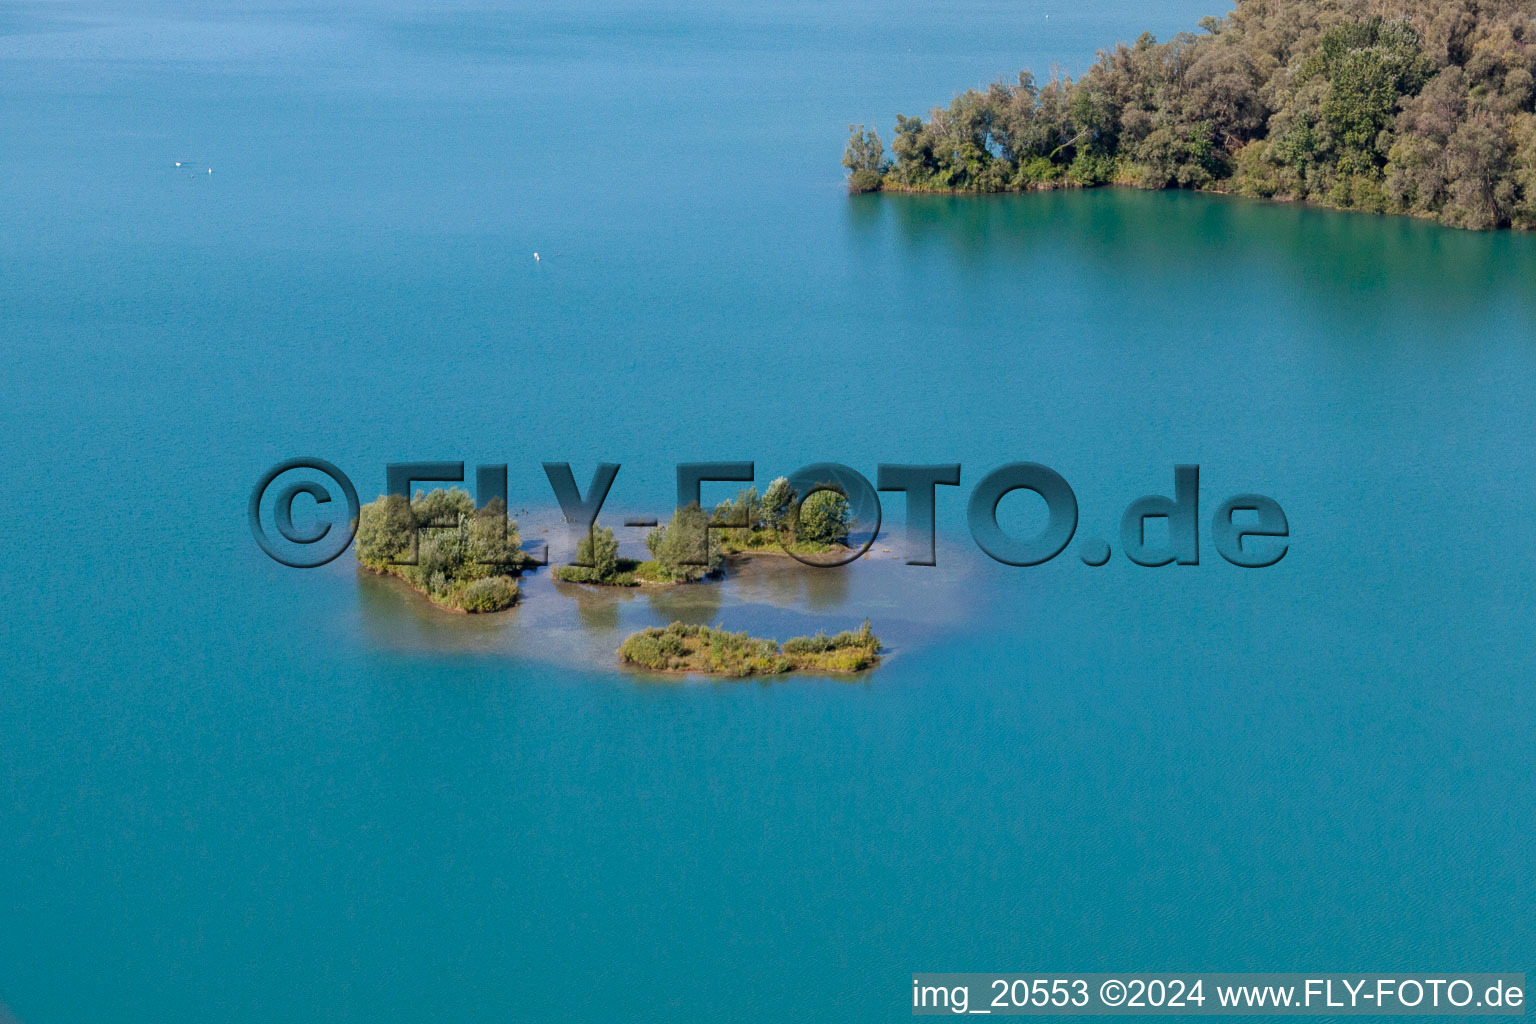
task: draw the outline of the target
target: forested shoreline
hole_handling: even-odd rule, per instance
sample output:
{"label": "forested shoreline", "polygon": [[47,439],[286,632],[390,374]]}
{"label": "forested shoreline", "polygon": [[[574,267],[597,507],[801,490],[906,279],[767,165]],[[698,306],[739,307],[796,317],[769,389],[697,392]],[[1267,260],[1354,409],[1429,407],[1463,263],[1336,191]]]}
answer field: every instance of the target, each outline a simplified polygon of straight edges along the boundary
{"label": "forested shoreline", "polygon": [[1162,44],[1149,35],[1102,52],[1084,76],[1039,82],[1027,71],[983,91],[968,90],[924,119],[898,115],[890,155],[876,131],[853,125],[844,159],[851,191],[998,192],[1110,184],[1211,190],[1375,212],[1413,214],[1464,228],[1536,227],[1536,2],[1528,0],[1239,0],[1230,15],[1202,19],[1199,34],[1182,33]]}

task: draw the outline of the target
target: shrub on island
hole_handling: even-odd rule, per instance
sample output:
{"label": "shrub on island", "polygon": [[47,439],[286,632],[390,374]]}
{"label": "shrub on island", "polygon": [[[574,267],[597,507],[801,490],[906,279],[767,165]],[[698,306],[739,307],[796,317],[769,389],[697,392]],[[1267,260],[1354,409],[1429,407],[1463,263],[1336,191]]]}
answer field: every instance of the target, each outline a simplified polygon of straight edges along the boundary
{"label": "shrub on island", "polygon": [[577,545],[576,562],[553,570],[553,578],[566,582],[613,586],[652,584],[694,583],[721,573],[725,554],[784,549],[803,554],[821,554],[846,545],[853,520],[848,499],[837,490],[817,490],[796,507],[797,495],[783,476],[773,481],[761,499],[755,488],[743,489],[735,499],[722,502],[707,516],[696,502],[676,510],[670,522],[652,529],[644,539],[652,558],[643,562],[619,557],[618,543],[611,529],[597,524]]}
{"label": "shrub on island", "polygon": [[860,629],[829,636],[824,633],[790,639],[781,647],[773,640],[750,637],[746,632],[733,633],[722,629],[675,622],[664,628],[650,628],[630,635],[618,650],[620,661],[656,671],[716,675],[740,678],[755,675],[774,675],[797,671],[848,673],[864,670],[878,664],[882,646],[866,619]]}
{"label": "shrub on island", "polygon": [[653,558],[636,569],[639,575],[655,582],[697,582],[707,577],[718,575],[723,567],[723,560],[719,545],[709,542],[708,519],[697,502],[677,509],[669,523],[652,529],[644,541]]}
{"label": "shrub on island", "polygon": [[[838,490],[816,490],[796,507],[797,494],[786,478],[780,477],[771,482],[760,499],[755,488],[743,489],[735,499],[723,502],[715,508],[712,517],[719,546],[727,554],[775,549],[782,549],[802,554],[821,554],[846,545],[853,521],[851,507],[845,495]],[[744,527],[720,528],[725,523],[746,523]]]}
{"label": "shrub on island", "polygon": [[589,534],[578,543],[576,563],[557,567],[552,574],[555,579],[567,582],[614,586],[636,586],[639,582],[634,571],[639,564],[635,560],[618,558],[618,541],[611,528],[595,524]]}
{"label": "shrub on island", "polygon": [[802,502],[793,527],[797,543],[827,550],[835,546],[846,546],[853,519],[848,500],[841,492],[829,490],[821,490],[813,493]]}
{"label": "shrub on island", "polygon": [[589,535],[580,541],[577,548],[577,563],[558,567],[553,574],[556,579],[567,582],[612,586],[635,586],[643,584],[694,583],[719,573],[723,563],[721,553],[712,544],[707,564],[691,564],[704,560],[706,519],[698,504],[692,504],[676,511],[670,523],[653,528],[644,540],[653,558],[643,562],[619,557],[617,541],[611,529],[595,524]]}
{"label": "shrub on island", "polygon": [[460,599],[460,605],[465,612],[480,613],[492,612],[504,609],[515,603],[519,595],[519,587],[516,582],[505,576],[493,576],[475,580],[465,587]]}
{"label": "shrub on island", "polygon": [[[507,516],[505,503],[497,498],[478,510],[467,491],[458,488],[417,493],[409,502],[403,495],[385,495],[361,507],[354,555],[361,566],[373,572],[397,576],[440,607],[476,614],[507,609],[519,599],[520,590],[516,578],[529,561],[522,552],[517,523]],[[411,557],[413,546],[416,550],[415,564],[400,564]]]}

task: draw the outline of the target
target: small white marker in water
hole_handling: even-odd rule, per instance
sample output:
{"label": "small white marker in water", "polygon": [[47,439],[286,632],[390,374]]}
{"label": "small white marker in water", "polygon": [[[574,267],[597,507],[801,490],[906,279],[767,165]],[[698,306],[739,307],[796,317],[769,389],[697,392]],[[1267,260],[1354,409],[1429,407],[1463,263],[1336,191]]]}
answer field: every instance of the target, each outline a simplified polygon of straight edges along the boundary
{"label": "small white marker in water", "polygon": [[179,167],[183,166],[181,161],[177,161],[176,163],[175,161],[175,166],[179,168]]}
{"label": "small white marker in water", "polygon": [[534,252],[533,257],[536,262],[540,260],[540,256],[538,252]]}
{"label": "small white marker in water", "polygon": [[207,172],[210,176],[213,172],[213,169],[209,168]]}

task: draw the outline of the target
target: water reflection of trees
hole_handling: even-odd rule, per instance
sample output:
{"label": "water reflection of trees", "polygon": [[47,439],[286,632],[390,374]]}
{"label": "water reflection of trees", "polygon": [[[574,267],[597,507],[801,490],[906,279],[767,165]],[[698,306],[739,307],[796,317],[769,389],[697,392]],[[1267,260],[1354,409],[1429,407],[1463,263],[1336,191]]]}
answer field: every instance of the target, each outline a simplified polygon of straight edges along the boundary
{"label": "water reflection of trees", "polygon": [[362,629],[373,646],[386,649],[422,649],[456,651],[482,651],[504,648],[515,634],[507,628],[517,623],[518,609],[482,614],[466,614],[436,607],[401,580],[360,570],[357,574],[358,613]]}
{"label": "water reflection of trees", "polygon": [[583,628],[589,631],[618,631],[621,623],[621,605],[634,600],[635,596],[631,588],[589,586],[567,583],[557,583],[556,588],[559,594],[575,601],[578,619]]}
{"label": "water reflection of trees", "polygon": [[668,587],[642,588],[652,611],[658,619],[667,623],[678,621],[690,624],[708,625],[714,623],[719,615],[722,603],[722,583],[714,581],[700,583],[682,584]]}
{"label": "water reflection of trees", "polygon": [[763,556],[754,560],[749,574],[744,574],[738,583],[742,599],[749,602],[785,607],[803,606],[812,611],[831,611],[840,609],[847,603],[853,566],[835,567],[820,567],[805,565],[787,556]]}
{"label": "water reflection of trees", "polygon": [[1400,316],[1404,309],[1454,326],[1459,315],[1517,295],[1536,302],[1536,277],[1529,272],[1536,255],[1536,239],[1515,232],[1492,235],[1454,230],[1409,218],[1346,213],[1294,204],[1184,193],[1104,189],[994,196],[881,196],[877,201],[850,203],[849,232],[858,250],[894,248],[907,255],[928,256],[937,247],[962,266],[1035,273],[1053,265],[1096,268],[1109,279],[1140,282],[1153,288],[1179,288],[1217,268],[1243,267],[1279,281],[1311,301],[1355,311],[1375,306]]}

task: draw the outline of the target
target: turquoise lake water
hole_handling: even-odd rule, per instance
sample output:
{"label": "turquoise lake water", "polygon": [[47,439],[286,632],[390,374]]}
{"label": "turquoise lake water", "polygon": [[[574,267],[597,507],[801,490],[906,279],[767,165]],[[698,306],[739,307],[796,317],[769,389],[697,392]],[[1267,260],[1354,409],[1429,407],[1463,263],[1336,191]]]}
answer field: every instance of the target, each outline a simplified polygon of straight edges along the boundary
{"label": "turquoise lake water", "polygon": [[[0,1001],[22,1022],[886,1020],[905,1017],[914,970],[1530,970],[1536,957],[1532,900],[1536,658],[1536,237],[1452,232],[1422,223],[1202,196],[1116,191],[992,198],[846,197],[838,164],[848,121],[890,122],[1025,65],[1081,71],[1099,44],[1191,26],[1211,9],[1190,3],[597,3],[341,7],[12,3],[0,8],[0,452],[10,472],[0,587]],[[311,573],[280,567],[251,542],[244,503],[265,468],[295,454],[330,458],[374,497],[390,460],[508,462],[512,504],[530,528],[553,519],[540,460],[623,463],[610,503],[627,514],[665,514],[677,461],[754,459],[760,483],[810,462],[961,462],[964,487],[940,490],[938,567],[900,565],[904,508],[891,494],[876,558],[832,575],[775,564],[711,590],[617,596],[562,592],[535,575],[522,609],[481,620],[445,615],[342,559]],[[893,643],[888,665],[851,681],[663,682],[617,671],[605,656],[624,629],[676,616],[775,633],[853,625],[868,614]],[[1086,536],[1115,544],[1103,569],[1066,554],[1028,570],[991,563],[965,533],[965,497],[987,470],[1014,459],[1044,462],[1074,485]],[[1139,495],[1172,492],[1175,463],[1201,465],[1202,564],[1146,570],[1119,553],[1119,512]],[[1209,512],[1245,490],[1279,500],[1293,532],[1286,559],[1264,571],[1228,566],[1210,544]],[[1015,497],[1002,518],[1023,532],[1040,510]]]}

